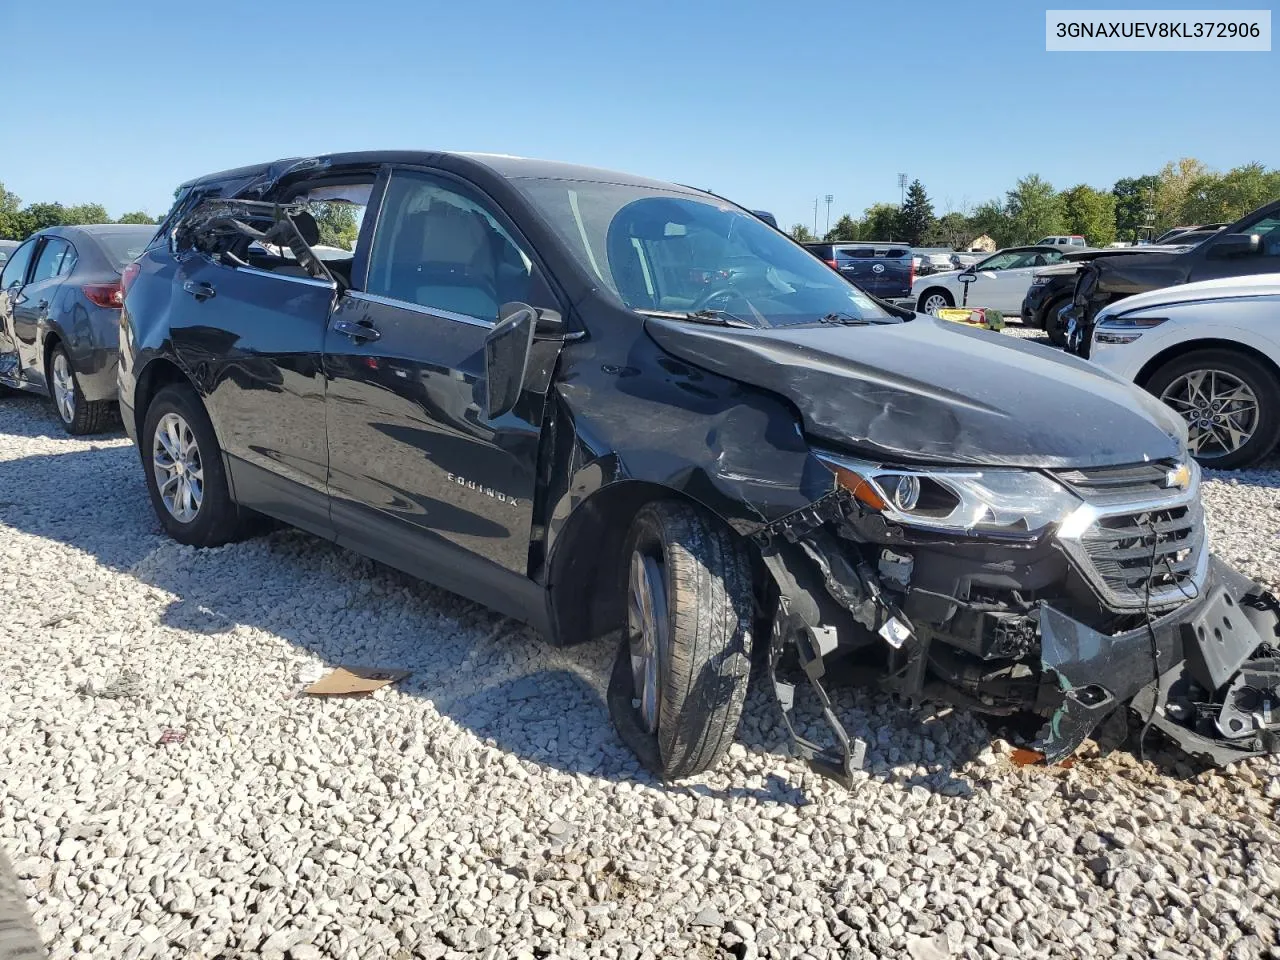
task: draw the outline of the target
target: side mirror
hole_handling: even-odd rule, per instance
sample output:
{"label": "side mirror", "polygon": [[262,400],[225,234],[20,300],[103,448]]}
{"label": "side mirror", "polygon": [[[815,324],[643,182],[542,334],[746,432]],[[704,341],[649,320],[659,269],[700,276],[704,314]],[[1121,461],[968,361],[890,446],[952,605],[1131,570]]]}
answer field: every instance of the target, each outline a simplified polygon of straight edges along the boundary
{"label": "side mirror", "polygon": [[536,320],[534,334],[536,340],[557,340],[562,338],[564,334],[564,323],[562,315],[557,311],[545,308],[536,310]]}
{"label": "side mirror", "polygon": [[1230,234],[1221,237],[1212,243],[1207,252],[1209,257],[1217,259],[1225,259],[1243,256],[1258,255],[1261,251],[1261,237],[1257,234]]}
{"label": "side mirror", "polygon": [[486,375],[486,419],[493,420],[511,411],[515,406],[523,389],[526,367],[537,322],[537,313],[532,307],[521,303],[507,303],[499,307],[499,322],[484,340],[484,351]]}

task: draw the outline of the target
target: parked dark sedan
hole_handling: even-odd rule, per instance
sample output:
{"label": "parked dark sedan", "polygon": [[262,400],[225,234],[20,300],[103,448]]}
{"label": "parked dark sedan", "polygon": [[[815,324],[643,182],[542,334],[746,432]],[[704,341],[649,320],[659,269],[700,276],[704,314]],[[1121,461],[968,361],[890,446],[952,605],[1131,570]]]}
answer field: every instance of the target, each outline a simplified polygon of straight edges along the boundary
{"label": "parked dark sedan", "polygon": [[100,431],[115,417],[116,367],[120,307],[122,303],[121,272],[126,263],[141,253],[155,233],[154,226],[116,224],[48,228],[33,235],[14,251],[0,273],[0,386],[50,395],[64,428],[73,435]]}
{"label": "parked dark sedan", "polygon": [[[1211,556],[1182,420],[1155,398],[1079,359],[879,303],[748,211],[699,191],[613,172],[507,157],[414,152],[338,154],[243,168],[185,183],[157,239],[129,269],[121,334],[120,403],[157,516],[172,538],[201,547],[240,537],[252,511],[274,516],[531,623],[554,643],[618,637],[607,704],[620,734],[663,778],[690,776],[716,763],[735,736],[757,636],[773,692],[788,726],[798,683],[826,706],[825,665],[844,653],[880,668],[883,685],[909,698],[934,697],[1001,714],[1028,712],[1044,718],[1033,745],[1052,761],[1069,755],[1104,717],[1144,693],[1161,707],[1154,724],[1188,749],[1224,761],[1277,749],[1280,716],[1239,715],[1236,681],[1276,686],[1255,662],[1280,628],[1274,598]],[[849,781],[866,745],[825,708],[835,748],[794,741],[817,770]],[[317,205],[349,204],[358,235],[348,257],[316,257]]]}

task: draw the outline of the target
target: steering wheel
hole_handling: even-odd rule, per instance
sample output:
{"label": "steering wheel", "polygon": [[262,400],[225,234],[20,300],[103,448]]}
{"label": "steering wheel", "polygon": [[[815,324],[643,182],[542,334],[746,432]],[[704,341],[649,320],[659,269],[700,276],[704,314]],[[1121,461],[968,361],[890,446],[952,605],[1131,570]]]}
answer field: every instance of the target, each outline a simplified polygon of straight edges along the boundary
{"label": "steering wheel", "polygon": [[690,312],[696,312],[707,307],[708,304],[720,297],[734,297],[739,295],[737,291],[733,288],[728,286],[721,286],[709,290],[705,293],[697,298],[690,308]]}

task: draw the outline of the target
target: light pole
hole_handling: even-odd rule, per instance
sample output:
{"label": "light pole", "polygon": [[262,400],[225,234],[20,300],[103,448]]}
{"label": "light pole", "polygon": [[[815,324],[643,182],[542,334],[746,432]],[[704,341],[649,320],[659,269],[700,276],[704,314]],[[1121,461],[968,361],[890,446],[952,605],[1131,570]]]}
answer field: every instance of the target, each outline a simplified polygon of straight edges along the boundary
{"label": "light pole", "polygon": [[907,174],[903,173],[899,173],[897,179],[900,190],[900,208],[905,205],[905,192],[908,182]]}
{"label": "light pole", "polygon": [[815,197],[814,204],[814,231],[815,239],[820,239],[817,235],[818,213],[820,198]]}
{"label": "light pole", "polygon": [[827,207],[826,228],[828,234],[830,231],[830,217],[831,205],[833,201],[833,195],[830,194],[825,195],[825,200]]}

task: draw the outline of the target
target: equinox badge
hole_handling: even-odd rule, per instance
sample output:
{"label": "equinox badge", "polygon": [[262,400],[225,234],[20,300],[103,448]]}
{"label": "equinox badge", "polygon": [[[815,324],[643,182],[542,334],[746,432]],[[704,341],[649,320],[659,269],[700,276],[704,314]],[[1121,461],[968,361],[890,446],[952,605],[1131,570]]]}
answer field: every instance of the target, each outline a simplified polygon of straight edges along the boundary
{"label": "equinox badge", "polygon": [[476,483],[476,482],[450,472],[447,476],[449,481],[465,488],[476,491],[504,503],[514,506],[519,506],[516,498],[510,497],[503,493]]}

